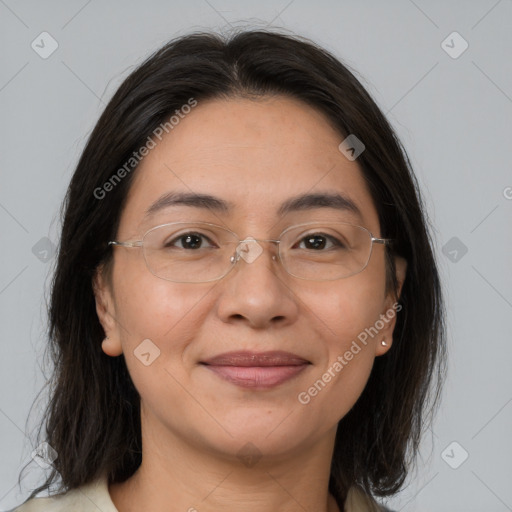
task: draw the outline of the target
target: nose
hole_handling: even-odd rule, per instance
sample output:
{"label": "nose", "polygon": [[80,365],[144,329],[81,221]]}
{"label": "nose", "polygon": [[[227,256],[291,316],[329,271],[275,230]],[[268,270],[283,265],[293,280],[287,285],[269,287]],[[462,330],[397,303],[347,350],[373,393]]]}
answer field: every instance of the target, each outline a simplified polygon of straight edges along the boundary
{"label": "nose", "polygon": [[224,323],[245,323],[254,328],[267,328],[278,325],[283,326],[293,323],[297,319],[299,307],[298,299],[292,290],[286,272],[281,268],[278,260],[276,247],[268,241],[256,241],[251,236],[240,242],[233,258],[237,261],[234,269],[225,277],[220,285],[220,293],[217,303],[217,314]]}

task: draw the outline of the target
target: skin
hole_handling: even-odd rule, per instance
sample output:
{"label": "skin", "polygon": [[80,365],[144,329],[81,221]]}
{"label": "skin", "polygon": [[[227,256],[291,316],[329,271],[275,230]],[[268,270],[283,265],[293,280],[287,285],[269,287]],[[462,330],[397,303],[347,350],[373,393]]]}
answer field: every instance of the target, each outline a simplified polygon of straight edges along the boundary
{"label": "skin", "polygon": [[[130,374],[141,396],[143,464],[125,483],[110,485],[109,492],[118,511],[248,511],[255,512],[313,510],[333,512],[339,510],[327,487],[337,424],[356,402],[367,383],[374,360],[392,347],[394,318],[306,405],[298,403],[297,394],[308,389],[348,349],[359,334],[391,309],[397,297],[385,293],[385,247],[375,243],[370,261],[364,271],[345,279],[324,282],[301,280],[289,275],[271,257],[276,245],[263,243],[264,253],[250,264],[242,260],[220,281],[199,284],[175,283],[157,278],[147,270],[141,248],[115,248],[111,285],[100,271],[94,280],[98,315],[108,338],[102,344],[103,351],[112,358],[124,354]],[[149,228],[167,222],[191,220],[225,224],[242,238],[274,239],[291,224],[343,217],[381,236],[377,213],[357,161],[348,161],[337,148],[343,138],[318,111],[294,99],[280,96],[255,100],[239,99],[201,101],[144,159],[137,171],[120,223],[117,240],[139,240]],[[200,365],[199,361],[228,351],[243,350],[286,350],[312,362],[301,374],[270,390],[253,391],[228,383]],[[292,196],[319,191],[337,191],[350,197],[362,211],[362,219],[327,207],[277,216],[277,207]],[[231,213],[217,213],[188,206],[172,206],[143,221],[145,211],[164,191],[207,193],[234,203]],[[144,366],[133,352],[147,337],[162,351],[150,366]],[[262,458],[253,466],[242,463],[236,453],[250,441]],[[405,279],[406,263],[397,259],[397,274],[400,284]]]}

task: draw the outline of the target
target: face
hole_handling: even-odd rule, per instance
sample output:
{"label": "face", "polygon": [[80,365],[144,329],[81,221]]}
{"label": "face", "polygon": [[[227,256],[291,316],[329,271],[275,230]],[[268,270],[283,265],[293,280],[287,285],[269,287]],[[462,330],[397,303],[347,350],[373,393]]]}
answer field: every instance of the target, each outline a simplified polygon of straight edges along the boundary
{"label": "face", "polygon": [[[287,274],[273,256],[277,252],[275,244],[262,242],[263,253],[252,262],[241,259],[223,279],[206,283],[177,283],[155,277],[147,268],[141,248],[114,247],[111,284],[98,274],[95,283],[98,315],[109,338],[103,344],[104,353],[114,357],[122,353],[141,399],[143,427],[159,433],[162,444],[179,438],[211,453],[233,456],[249,441],[263,454],[275,458],[333,438],[338,421],[351,409],[364,389],[375,359],[388,351],[392,343],[394,297],[386,294],[385,247],[375,243],[367,268],[351,277],[329,281],[303,280]],[[337,149],[343,138],[333,129],[321,113],[293,99],[278,97],[254,100],[237,99],[200,102],[142,161],[134,178],[117,233],[117,241],[140,240],[149,228],[170,222],[204,221],[225,226],[243,238],[276,239],[290,225],[325,220],[341,220],[365,227],[377,238],[381,235],[377,212],[356,160],[351,162]],[[298,368],[236,370],[241,381],[229,380],[230,370],[207,367],[203,362],[232,351],[286,351],[307,362]],[[353,201],[360,213],[320,205],[279,214],[278,209],[285,202],[302,194],[337,193]],[[180,204],[166,205],[147,215],[149,209],[160,197],[171,192],[207,194],[229,204],[225,210]],[[363,332],[377,324],[380,328],[377,335],[364,337]],[[399,281],[403,281],[406,264],[397,260]],[[268,385],[253,386],[256,375],[263,375]],[[292,376],[279,382],[284,372]],[[383,337],[389,346],[380,345]]]}

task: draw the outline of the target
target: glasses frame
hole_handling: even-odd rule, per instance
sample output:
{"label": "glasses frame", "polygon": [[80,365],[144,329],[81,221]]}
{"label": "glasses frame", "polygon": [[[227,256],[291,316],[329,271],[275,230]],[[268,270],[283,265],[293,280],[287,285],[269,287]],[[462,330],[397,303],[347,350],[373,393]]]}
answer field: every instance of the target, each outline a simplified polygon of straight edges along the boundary
{"label": "glasses frame", "polygon": [[[275,261],[279,260],[286,273],[298,279],[313,281],[333,281],[350,277],[358,274],[366,268],[371,258],[374,243],[389,246],[394,239],[375,237],[368,229],[363,226],[342,221],[336,222],[329,220],[311,222],[292,225],[282,231],[278,239],[257,239],[250,237],[241,240],[236,233],[225,227],[217,224],[199,221],[195,222],[189,222],[179,221],[161,224],[153,227],[146,231],[140,240],[130,241],[122,241],[114,240],[108,242],[108,247],[113,246],[132,248],[142,247],[143,251],[143,255],[146,266],[151,273],[156,277],[170,282],[194,284],[204,283],[217,281],[223,278],[232,271],[241,257],[238,249],[241,243],[256,242],[271,242],[276,243],[278,248],[277,257],[273,254],[272,259]],[[231,265],[227,271],[219,277],[205,281],[179,281],[162,277],[154,273],[147,260],[144,248],[144,240],[149,233],[163,227],[176,224],[196,224],[220,228],[232,234],[238,242],[236,246],[235,254],[230,259]],[[280,244],[282,238],[289,230],[304,226],[320,225],[324,222],[332,222],[336,224],[343,224],[362,229],[368,233],[371,241],[370,251],[366,263],[362,269],[350,275],[332,279],[311,279],[298,276],[290,272],[284,264],[280,254]]]}

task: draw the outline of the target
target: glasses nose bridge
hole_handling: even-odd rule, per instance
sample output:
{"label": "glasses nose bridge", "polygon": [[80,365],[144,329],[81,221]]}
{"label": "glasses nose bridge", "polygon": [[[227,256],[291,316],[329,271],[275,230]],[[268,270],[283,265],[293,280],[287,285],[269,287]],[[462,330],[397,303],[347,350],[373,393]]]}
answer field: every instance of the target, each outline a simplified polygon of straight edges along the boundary
{"label": "glasses nose bridge", "polygon": [[282,241],[281,240],[271,239],[257,239],[251,236],[249,236],[242,240],[237,241],[240,243],[245,242],[272,242],[278,244]]}
{"label": "glasses nose bridge", "polygon": [[[230,258],[232,263],[237,263],[240,259],[244,259],[247,263],[251,263],[257,259],[264,251],[264,249],[260,243],[264,242],[277,244],[277,254],[279,255],[280,240],[272,239],[257,239],[251,236],[249,236],[241,240],[238,239],[234,255]],[[277,257],[274,253],[272,256],[272,260],[276,261]]]}

